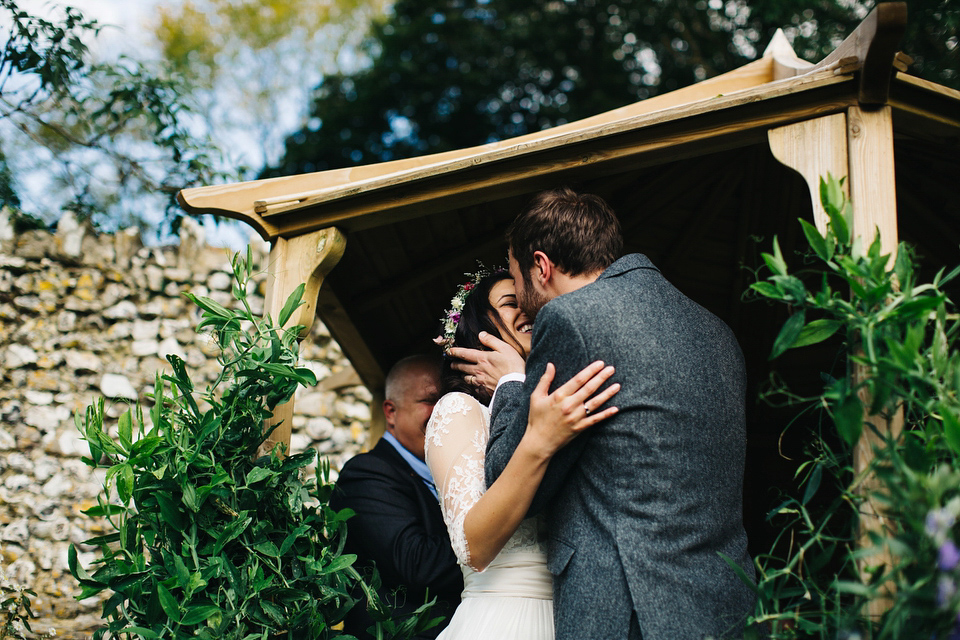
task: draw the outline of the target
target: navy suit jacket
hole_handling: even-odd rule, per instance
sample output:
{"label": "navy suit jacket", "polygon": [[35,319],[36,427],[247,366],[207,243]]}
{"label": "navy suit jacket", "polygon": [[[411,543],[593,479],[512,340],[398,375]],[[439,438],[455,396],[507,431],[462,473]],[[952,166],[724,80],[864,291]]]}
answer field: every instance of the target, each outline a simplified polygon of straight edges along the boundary
{"label": "navy suit jacket", "polygon": [[550,361],[558,368],[554,388],[597,359],[613,365],[622,391],[611,401],[620,412],[579,437],[552,459],[531,511],[545,510],[549,533],[548,562],[555,579],[555,619],[558,640],[638,637],[637,624],[644,640],[673,640],[742,637],[744,619],[753,606],[755,596],[718,554],[724,553],[751,576],[755,575],[742,522],[742,481],[745,452],[745,373],[742,353],[731,331],[722,321],[675,289],[645,256],[633,253],[616,261],[593,283],[547,302],[536,317],[524,383],[504,383],[494,398],[486,464],[488,486],[500,475],[525,430],[530,395]]}
{"label": "navy suit jacket", "polygon": [[[446,625],[460,601],[463,584],[462,574],[451,546],[438,501],[390,443],[382,439],[371,451],[354,457],[345,464],[338,478],[330,504],[336,510],[350,508],[357,514],[347,522],[346,553],[356,553],[361,566],[375,563],[382,581],[380,596],[401,614],[410,613],[423,604],[429,591],[429,598],[437,597],[437,604],[431,611],[432,616],[445,616],[446,620],[420,637],[433,639]],[[372,637],[365,631],[373,624],[362,599],[350,612],[345,622],[345,630],[363,640]]]}

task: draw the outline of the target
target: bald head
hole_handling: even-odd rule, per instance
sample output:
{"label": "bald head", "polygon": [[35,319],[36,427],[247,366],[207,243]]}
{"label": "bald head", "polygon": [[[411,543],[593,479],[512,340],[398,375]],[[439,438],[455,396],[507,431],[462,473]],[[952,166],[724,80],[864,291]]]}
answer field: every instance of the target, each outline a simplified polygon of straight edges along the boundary
{"label": "bald head", "polygon": [[396,363],[388,373],[385,383],[385,399],[383,407],[387,430],[411,453],[422,460],[424,456],[424,444],[425,428],[439,395],[440,381],[440,363],[437,358],[417,355],[405,358]]}

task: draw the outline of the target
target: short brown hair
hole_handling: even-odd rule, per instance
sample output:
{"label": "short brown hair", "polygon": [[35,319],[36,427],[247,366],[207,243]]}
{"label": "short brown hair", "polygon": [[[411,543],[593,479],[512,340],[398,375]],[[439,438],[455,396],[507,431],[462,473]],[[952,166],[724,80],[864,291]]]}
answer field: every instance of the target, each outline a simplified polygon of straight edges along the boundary
{"label": "short brown hair", "polygon": [[564,187],[539,193],[511,224],[506,233],[508,245],[525,278],[534,264],[533,255],[535,251],[542,251],[551,259],[560,271],[571,277],[603,271],[621,255],[623,244],[620,223],[610,206],[600,196],[578,193],[569,188]]}

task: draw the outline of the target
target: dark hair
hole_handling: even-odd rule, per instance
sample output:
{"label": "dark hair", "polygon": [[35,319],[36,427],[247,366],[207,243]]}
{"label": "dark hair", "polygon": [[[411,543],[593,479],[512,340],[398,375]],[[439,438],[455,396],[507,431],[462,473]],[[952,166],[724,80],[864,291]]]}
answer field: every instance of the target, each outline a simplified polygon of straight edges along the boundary
{"label": "dark hair", "polygon": [[610,206],[600,196],[578,193],[569,188],[565,187],[538,193],[511,224],[505,234],[512,256],[516,259],[526,283],[534,263],[533,256],[535,251],[543,251],[565,275],[576,276],[602,271],[620,257],[623,247],[620,223]]}
{"label": "dark hair", "polygon": [[[456,330],[453,346],[484,350],[488,350],[479,340],[479,333],[484,331],[502,340],[500,317],[489,301],[489,295],[493,286],[500,281],[511,278],[509,272],[502,270],[493,273],[482,278],[466,298]],[[491,394],[485,389],[479,389],[467,383],[462,373],[452,368],[453,357],[444,355],[441,376],[441,394],[458,391],[469,394],[485,404],[489,402]]]}

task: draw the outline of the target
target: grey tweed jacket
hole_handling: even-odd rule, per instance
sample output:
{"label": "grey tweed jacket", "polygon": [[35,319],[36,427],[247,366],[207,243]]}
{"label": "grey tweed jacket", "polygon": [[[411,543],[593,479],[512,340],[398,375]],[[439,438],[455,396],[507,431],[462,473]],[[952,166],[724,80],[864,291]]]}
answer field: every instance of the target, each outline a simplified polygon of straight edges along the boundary
{"label": "grey tweed jacket", "polygon": [[744,411],[745,375],[742,353],[731,331],[721,320],[677,291],[645,256],[631,253],[615,262],[592,284],[549,301],[537,315],[525,381],[502,384],[494,400],[486,463],[488,486],[500,475],[525,430],[530,395],[549,361],[558,368],[554,388],[596,359],[617,367],[613,380],[623,388],[611,402],[620,408],[618,415],[586,432],[553,458],[530,512],[545,511],[549,531],[548,566],[554,576],[556,639],[561,640],[643,638],[647,640],[674,640],[742,637],[744,618],[754,605],[754,593],[719,556],[723,553],[754,577],[742,520],[742,482],[745,451]]}

